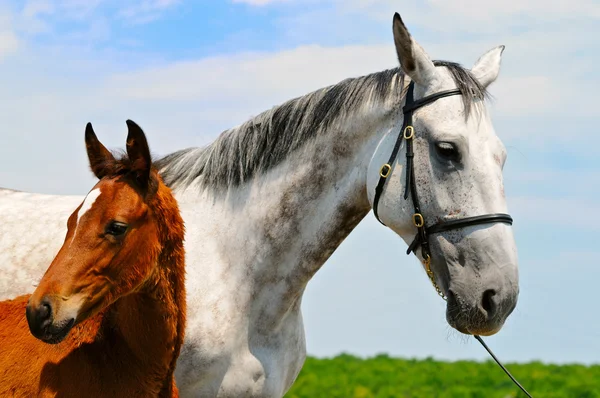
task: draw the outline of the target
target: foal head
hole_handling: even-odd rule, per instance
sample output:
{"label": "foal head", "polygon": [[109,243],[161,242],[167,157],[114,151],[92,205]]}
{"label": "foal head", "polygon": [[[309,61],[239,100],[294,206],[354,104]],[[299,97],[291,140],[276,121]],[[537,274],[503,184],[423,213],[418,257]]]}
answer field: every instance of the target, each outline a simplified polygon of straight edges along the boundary
{"label": "foal head", "polygon": [[85,139],[88,157],[92,171],[100,180],[88,194],[83,202],[72,214],[68,220],[68,231],[63,245],[28,302],[26,313],[31,334],[48,343],[57,343],[63,340],[74,326],[105,309],[121,297],[143,289],[144,285],[157,271],[162,246],[171,234],[183,240],[183,224],[178,212],[177,204],[153,167],[146,138],[142,130],[133,121],[128,121],[127,156],[117,160],[97,138],[90,123],[86,126]]}

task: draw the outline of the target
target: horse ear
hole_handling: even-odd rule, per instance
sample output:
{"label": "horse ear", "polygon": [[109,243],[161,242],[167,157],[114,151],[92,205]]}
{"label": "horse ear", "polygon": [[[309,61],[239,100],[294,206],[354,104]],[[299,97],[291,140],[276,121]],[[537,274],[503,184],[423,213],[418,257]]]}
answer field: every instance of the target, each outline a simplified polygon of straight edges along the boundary
{"label": "horse ear", "polygon": [[502,54],[506,46],[502,45],[490,50],[480,57],[471,70],[472,73],[485,88],[496,80],[499,74]]}
{"label": "horse ear", "polygon": [[111,152],[107,150],[105,146],[99,141],[92,127],[91,123],[87,123],[85,131],[85,140],[86,148],[91,169],[98,179],[102,179],[109,171],[109,167],[115,160],[115,159]]}
{"label": "horse ear", "polygon": [[132,164],[132,171],[136,174],[138,181],[143,187],[147,188],[149,183],[152,163],[149,147],[146,137],[143,131],[136,123],[131,120],[127,120],[126,123],[128,127],[128,134],[126,146],[128,156]]}
{"label": "horse ear", "polygon": [[436,70],[435,66],[423,49],[411,36],[398,13],[395,13],[393,20],[393,31],[394,41],[399,62],[402,70],[417,84],[422,86],[426,86],[436,78]]}

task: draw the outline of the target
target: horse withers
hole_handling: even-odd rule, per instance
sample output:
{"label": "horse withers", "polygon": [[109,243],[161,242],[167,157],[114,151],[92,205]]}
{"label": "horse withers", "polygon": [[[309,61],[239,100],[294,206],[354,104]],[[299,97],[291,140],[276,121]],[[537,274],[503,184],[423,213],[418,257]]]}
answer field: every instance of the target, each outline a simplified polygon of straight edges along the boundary
{"label": "horse withers", "polygon": [[132,121],[127,121],[129,131],[127,139],[127,154],[117,160],[97,138],[90,123],[86,127],[85,140],[92,171],[100,180],[68,219],[68,230],[62,246],[33,293],[0,303],[0,396],[35,397],[177,397],[178,393],[174,379],[174,369],[184,337],[186,301],[184,279],[184,225],[176,201],[153,167],[147,140],[141,128]]}

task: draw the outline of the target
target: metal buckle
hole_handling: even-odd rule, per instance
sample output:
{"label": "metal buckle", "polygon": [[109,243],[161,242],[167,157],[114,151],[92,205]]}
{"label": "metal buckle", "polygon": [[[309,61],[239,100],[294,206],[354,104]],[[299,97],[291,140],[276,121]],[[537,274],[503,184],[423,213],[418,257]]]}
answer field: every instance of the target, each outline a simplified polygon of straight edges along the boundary
{"label": "metal buckle", "polygon": [[379,175],[383,178],[387,178],[389,175],[391,171],[391,165],[387,164],[382,165],[380,169]]}
{"label": "metal buckle", "polygon": [[[414,136],[414,130],[413,126],[409,126],[411,125],[407,126],[406,127],[403,133],[404,139],[408,140],[413,138]],[[407,134],[408,133],[410,134]]]}
{"label": "metal buckle", "polygon": [[424,226],[424,220],[423,216],[419,213],[415,213],[413,216],[413,223],[415,227],[420,228]]}

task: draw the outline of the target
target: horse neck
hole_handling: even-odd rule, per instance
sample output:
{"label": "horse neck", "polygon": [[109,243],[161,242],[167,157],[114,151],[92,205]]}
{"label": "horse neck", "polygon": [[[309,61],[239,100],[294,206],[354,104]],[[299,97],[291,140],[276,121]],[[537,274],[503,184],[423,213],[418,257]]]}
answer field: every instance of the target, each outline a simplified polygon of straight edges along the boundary
{"label": "horse neck", "polygon": [[[265,325],[277,321],[277,317],[297,303],[307,283],[348,235],[370,210],[366,187],[366,175],[369,162],[378,142],[392,124],[391,118],[396,117],[391,110],[380,110],[350,116],[342,123],[323,133],[287,158],[282,164],[242,186],[229,191],[221,209],[209,209],[206,213],[215,218],[213,223],[224,227],[221,233],[228,237],[218,241],[227,257],[227,263],[240,265],[240,275],[252,274],[254,294],[260,297],[253,302]],[[215,203],[209,199],[203,203]]]}
{"label": "horse neck", "polygon": [[185,294],[185,279],[183,237],[183,224],[173,199],[160,191],[166,189],[161,185],[158,202],[155,206],[155,219],[160,221],[159,230],[162,249],[158,257],[156,270],[144,283],[138,291],[121,298],[115,302],[113,311],[110,311],[108,325],[112,330],[117,332],[127,350],[131,353],[138,363],[148,367],[144,372],[158,376],[164,375],[161,396],[171,396],[172,378],[176,362],[184,337],[186,307]]}

